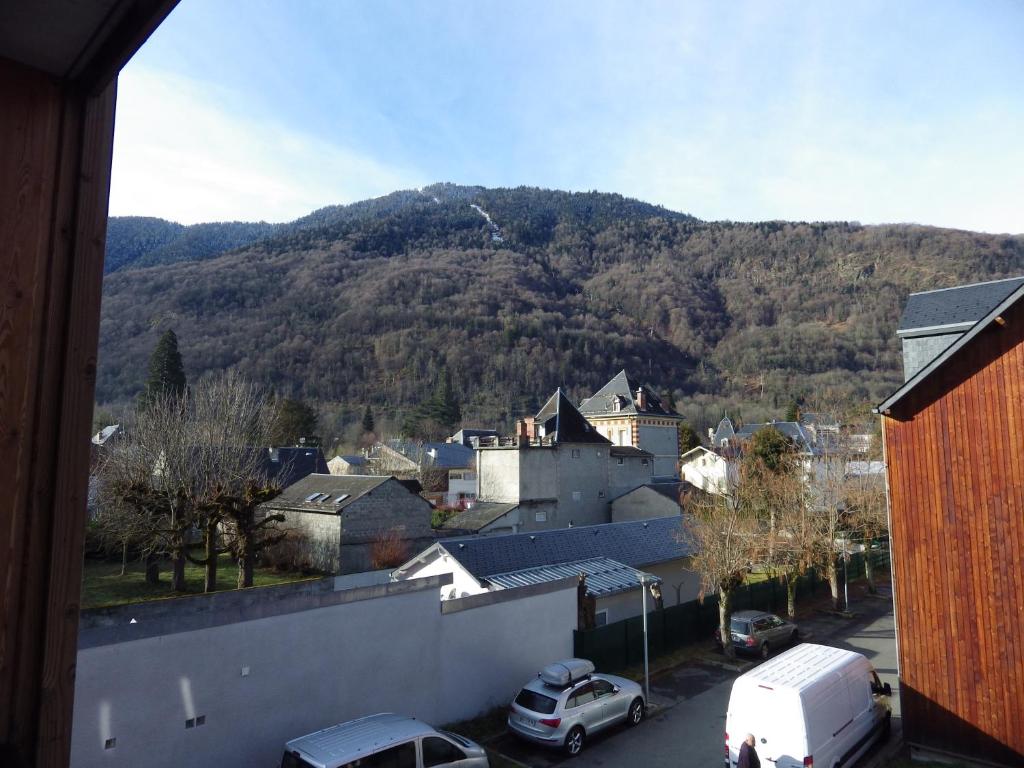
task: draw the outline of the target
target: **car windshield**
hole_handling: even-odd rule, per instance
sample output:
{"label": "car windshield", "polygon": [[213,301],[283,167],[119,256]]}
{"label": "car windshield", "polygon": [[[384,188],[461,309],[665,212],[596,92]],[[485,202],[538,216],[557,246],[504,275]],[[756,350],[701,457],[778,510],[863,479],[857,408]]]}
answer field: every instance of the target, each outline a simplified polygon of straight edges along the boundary
{"label": "car windshield", "polygon": [[528,689],[523,689],[515,699],[515,703],[520,706],[531,711],[543,714],[550,714],[554,712],[557,705],[557,700]]}
{"label": "car windshield", "polygon": [[749,622],[746,620],[733,618],[731,621],[731,631],[736,633],[745,635],[750,633],[750,629]]}

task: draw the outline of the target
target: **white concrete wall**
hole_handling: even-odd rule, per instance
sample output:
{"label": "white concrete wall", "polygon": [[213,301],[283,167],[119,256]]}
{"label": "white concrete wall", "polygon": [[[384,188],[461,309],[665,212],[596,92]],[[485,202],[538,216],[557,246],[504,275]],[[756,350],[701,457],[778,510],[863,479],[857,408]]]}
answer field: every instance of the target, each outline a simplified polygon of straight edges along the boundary
{"label": "white concrete wall", "polygon": [[476,458],[478,478],[478,498],[482,500],[511,503],[519,501],[520,483],[519,450],[513,449],[497,449],[481,449],[476,451]]}
{"label": "white concrete wall", "polygon": [[657,576],[662,579],[662,591],[664,607],[669,607],[697,599],[700,589],[700,576],[694,571],[689,569],[689,557],[678,560],[640,568]]}
{"label": "white concrete wall", "polygon": [[716,454],[701,451],[691,455],[690,459],[681,467],[683,479],[706,492],[718,495],[723,495],[728,492],[729,484],[729,466],[727,460]]}
{"label": "white concrete wall", "polygon": [[[71,763],[75,768],[114,767],[246,766],[271,768],[278,765],[285,740],[358,716],[381,711],[402,712],[437,725],[469,717],[510,701],[519,686],[550,661],[571,655],[576,615],[575,586],[565,581],[545,592],[531,587],[444,603],[438,602],[439,579],[426,579],[420,585],[394,584],[339,593],[349,601],[222,624],[225,612],[205,611],[190,616],[192,597],[162,606],[163,618],[145,618],[146,605],[105,617],[110,626],[83,630],[78,658]],[[248,590],[230,612],[248,616],[281,611],[283,601]],[[186,729],[186,719],[204,716],[205,724]],[[111,634],[129,637],[135,631],[141,638],[109,642]],[[142,617],[136,625],[126,623],[133,612]],[[167,632],[143,637],[157,625]],[[107,739],[117,739],[113,749],[104,749]],[[305,594],[296,605],[315,598]]]}

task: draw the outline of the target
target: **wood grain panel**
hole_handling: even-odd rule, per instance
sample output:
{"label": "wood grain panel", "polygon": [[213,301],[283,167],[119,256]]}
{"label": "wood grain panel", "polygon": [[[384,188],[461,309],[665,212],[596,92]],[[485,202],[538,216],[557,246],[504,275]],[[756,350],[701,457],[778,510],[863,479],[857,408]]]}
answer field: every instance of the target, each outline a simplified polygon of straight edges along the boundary
{"label": "wood grain panel", "polygon": [[1019,692],[1024,684],[1024,357],[1024,301],[1005,312],[1006,326],[992,325],[883,418],[888,476],[901,683],[905,735],[910,742],[1000,763],[1024,764],[1024,706]]}
{"label": "wood grain panel", "polygon": [[88,468],[91,419],[113,127],[114,85],[96,97],[22,67],[0,61],[0,143],[7,150],[0,153],[0,238],[6,286],[0,311],[0,474],[10,502],[0,506],[0,726],[0,762],[5,766],[66,766],[69,757]]}

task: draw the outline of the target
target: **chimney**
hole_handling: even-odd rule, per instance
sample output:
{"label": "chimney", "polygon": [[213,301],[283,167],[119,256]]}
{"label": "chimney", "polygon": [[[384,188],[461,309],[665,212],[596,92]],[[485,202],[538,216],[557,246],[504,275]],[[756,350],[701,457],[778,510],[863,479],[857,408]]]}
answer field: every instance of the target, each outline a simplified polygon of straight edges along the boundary
{"label": "chimney", "polygon": [[517,420],[517,436],[520,440],[524,440],[528,441],[533,439],[535,435],[535,422],[534,417],[530,416]]}
{"label": "chimney", "polygon": [[636,392],[635,402],[637,409],[641,411],[646,410],[647,406],[645,393],[643,388],[639,387]]}

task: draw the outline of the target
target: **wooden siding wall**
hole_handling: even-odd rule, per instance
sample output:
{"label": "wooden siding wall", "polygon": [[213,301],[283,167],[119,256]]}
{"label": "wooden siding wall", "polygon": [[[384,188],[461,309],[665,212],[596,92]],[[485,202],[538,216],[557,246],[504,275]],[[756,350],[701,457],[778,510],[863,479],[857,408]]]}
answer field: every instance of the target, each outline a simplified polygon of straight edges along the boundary
{"label": "wooden siding wall", "polygon": [[1004,314],[1005,325],[992,324],[883,418],[890,496],[892,546],[900,668],[900,697],[907,742],[1003,765],[1024,765],[1024,304],[1023,300]]}
{"label": "wooden siding wall", "polygon": [[95,96],[0,58],[0,346],[0,484],[5,498],[0,506],[0,766],[66,766],[69,755],[89,452],[112,141],[115,85],[108,85]]}

